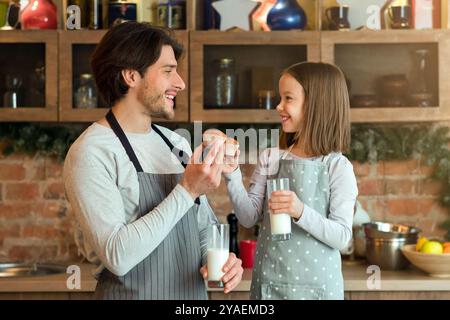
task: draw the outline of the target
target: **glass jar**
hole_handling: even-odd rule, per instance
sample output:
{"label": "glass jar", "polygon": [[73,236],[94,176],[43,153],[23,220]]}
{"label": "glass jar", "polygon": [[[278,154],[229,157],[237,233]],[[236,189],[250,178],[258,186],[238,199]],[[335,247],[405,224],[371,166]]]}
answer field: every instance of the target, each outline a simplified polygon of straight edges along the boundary
{"label": "glass jar", "polygon": [[430,77],[429,54],[429,50],[425,49],[415,50],[415,69],[413,72],[413,78],[411,92],[410,96],[411,102],[414,106],[425,107],[429,107],[433,105],[434,96],[430,87]]}
{"label": "glass jar", "polygon": [[230,58],[223,58],[218,61],[218,72],[215,78],[215,105],[219,107],[228,107],[232,106],[235,102],[236,88],[237,77],[235,73],[234,66],[234,59]]}
{"label": "glass jar", "polygon": [[159,0],[157,8],[157,23],[159,26],[166,27],[174,29],[186,29],[186,0]]}
{"label": "glass jar", "polygon": [[76,108],[96,108],[98,99],[97,97],[97,93],[95,85],[92,74],[86,74],[81,74],[79,78],[79,85],[75,92],[74,101]]}
{"label": "glass jar", "polygon": [[275,92],[272,90],[262,90],[258,91],[258,107],[262,109],[271,110],[269,109],[274,109],[274,100]]}
{"label": "glass jar", "polygon": [[107,12],[108,20],[108,27],[112,27],[118,24],[128,21],[137,21],[137,3],[130,2],[126,0],[110,0],[108,3],[108,14]]}

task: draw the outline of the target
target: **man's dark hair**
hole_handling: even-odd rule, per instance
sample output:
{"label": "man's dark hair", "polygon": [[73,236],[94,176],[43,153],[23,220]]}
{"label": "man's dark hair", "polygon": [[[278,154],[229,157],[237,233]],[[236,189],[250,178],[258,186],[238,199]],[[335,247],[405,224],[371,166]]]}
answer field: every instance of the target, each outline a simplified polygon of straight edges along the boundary
{"label": "man's dark hair", "polygon": [[143,77],[148,67],[154,64],[160,58],[162,47],[166,45],[172,46],[177,62],[183,53],[183,46],[174,39],[170,30],[153,26],[147,23],[129,22],[125,22],[115,26],[108,31],[97,46],[91,58],[91,65],[94,76],[99,92],[102,96],[109,107],[126,95],[129,88],[122,76],[121,71],[127,69],[136,70]]}

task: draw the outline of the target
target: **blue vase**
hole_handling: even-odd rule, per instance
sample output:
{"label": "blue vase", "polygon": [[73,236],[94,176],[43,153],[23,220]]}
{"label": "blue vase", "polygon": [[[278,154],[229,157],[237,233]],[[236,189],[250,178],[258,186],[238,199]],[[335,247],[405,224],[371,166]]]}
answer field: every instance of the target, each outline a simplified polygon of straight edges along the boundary
{"label": "blue vase", "polygon": [[305,12],[302,8],[297,2],[297,0],[278,0],[274,6],[269,12],[267,19],[267,24],[271,30],[283,30],[300,29],[304,29],[307,23],[307,18]]}

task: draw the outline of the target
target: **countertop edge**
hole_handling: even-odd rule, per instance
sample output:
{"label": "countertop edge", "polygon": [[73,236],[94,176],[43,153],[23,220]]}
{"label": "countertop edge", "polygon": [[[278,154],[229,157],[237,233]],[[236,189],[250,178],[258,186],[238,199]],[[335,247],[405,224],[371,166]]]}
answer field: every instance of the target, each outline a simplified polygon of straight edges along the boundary
{"label": "countertop edge", "polygon": [[[381,274],[380,287],[372,289],[369,286],[374,283],[368,283],[370,275],[366,273],[366,266],[362,265],[350,266],[343,266],[344,284],[344,292],[379,292],[390,291],[394,292],[405,291],[445,291],[450,292],[450,278],[439,278],[431,277],[417,270],[393,271],[387,271]],[[97,282],[92,275],[93,266],[88,264],[81,265],[81,279],[79,289],[69,289],[67,281],[72,274],[63,274],[47,276],[46,277],[0,278],[0,293],[11,293],[52,292],[71,293],[94,292]],[[250,291],[252,273],[252,269],[245,269],[241,282],[232,292],[246,292]],[[211,288],[207,288],[207,292],[223,292],[223,289]]]}

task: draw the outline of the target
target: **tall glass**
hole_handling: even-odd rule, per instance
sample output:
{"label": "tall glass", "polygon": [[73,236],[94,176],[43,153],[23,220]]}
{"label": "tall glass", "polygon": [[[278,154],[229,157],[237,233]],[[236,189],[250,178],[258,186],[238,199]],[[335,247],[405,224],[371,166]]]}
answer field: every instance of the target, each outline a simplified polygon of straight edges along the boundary
{"label": "tall glass", "polygon": [[229,256],[229,224],[215,224],[210,226],[208,232],[208,246],[207,257],[208,279],[208,286],[211,288],[224,288],[224,283],[222,282],[222,278],[225,274],[222,269],[227,261]]}
{"label": "tall glass", "polygon": [[[272,241],[283,241],[290,240],[292,235],[291,232],[291,219],[290,215],[286,213],[282,213],[274,214],[270,213],[270,225],[271,227]],[[274,191],[285,190],[289,190],[289,178],[281,178],[279,179],[269,179],[267,182],[267,197],[269,201],[271,196]]]}

